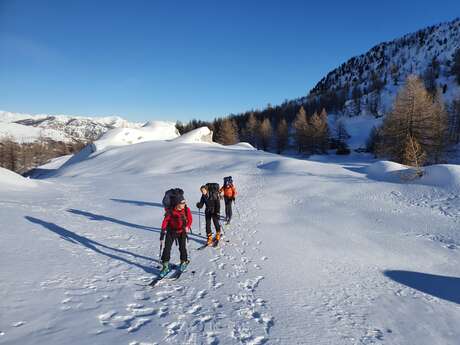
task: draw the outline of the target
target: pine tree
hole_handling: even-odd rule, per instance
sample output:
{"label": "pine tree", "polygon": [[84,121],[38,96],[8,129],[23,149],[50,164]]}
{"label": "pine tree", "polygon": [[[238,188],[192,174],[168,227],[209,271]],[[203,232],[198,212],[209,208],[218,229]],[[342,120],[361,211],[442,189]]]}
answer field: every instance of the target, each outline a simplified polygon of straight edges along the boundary
{"label": "pine tree", "polygon": [[455,52],[453,56],[453,58],[451,70],[452,75],[454,75],[456,79],[458,84],[460,84],[460,48],[458,48]]}
{"label": "pine tree", "polygon": [[272,136],[272,127],[269,119],[265,118],[262,122],[259,132],[259,141],[261,145],[262,149],[266,151],[269,147]]}
{"label": "pine tree", "polygon": [[348,138],[350,137],[347,131],[342,119],[338,119],[335,124],[335,135],[337,142],[337,149],[336,153],[339,154],[346,154],[350,153],[347,143]]}
{"label": "pine tree", "polygon": [[460,98],[453,101],[450,107],[449,129],[450,139],[456,144],[460,143]]}
{"label": "pine tree", "polygon": [[352,97],[354,105],[354,115],[359,115],[361,112],[361,103],[362,91],[358,85],[355,85],[352,90]]}
{"label": "pine tree", "polygon": [[279,122],[277,128],[276,133],[277,147],[277,151],[279,155],[286,147],[288,143],[288,125],[286,119],[283,117]]}

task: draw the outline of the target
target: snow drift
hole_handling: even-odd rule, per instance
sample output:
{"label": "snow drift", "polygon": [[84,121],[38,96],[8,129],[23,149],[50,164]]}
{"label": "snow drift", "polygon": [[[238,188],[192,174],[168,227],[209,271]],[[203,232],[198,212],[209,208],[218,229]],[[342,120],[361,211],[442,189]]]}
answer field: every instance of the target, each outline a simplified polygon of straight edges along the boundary
{"label": "snow drift", "polygon": [[100,139],[95,142],[96,150],[99,151],[112,146],[121,146],[135,144],[148,141],[165,140],[173,139],[178,137],[179,133],[173,122],[156,121],[152,121],[146,123],[142,128],[118,128],[110,130],[103,135]]}
{"label": "snow drift", "polygon": [[212,139],[213,133],[208,127],[201,127],[188,132],[174,140],[175,142],[182,143],[213,143]]}
{"label": "snow drift", "polygon": [[13,172],[7,169],[0,167],[0,191],[7,190],[22,190],[27,188],[36,187],[36,182],[32,180],[25,178],[20,175]]}
{"label": "snow drift", "polygon": [[420,178],[413,178],[415,170],[412,168],[404,165],[389,161],[379,161],[370,165],[367,169],[367,176],[372,179],[384,182],[401,183],[412,183],[443,188],[460,188],[460,166],[456,165],[445,164],[428,166],[423,168],[423,176]]}

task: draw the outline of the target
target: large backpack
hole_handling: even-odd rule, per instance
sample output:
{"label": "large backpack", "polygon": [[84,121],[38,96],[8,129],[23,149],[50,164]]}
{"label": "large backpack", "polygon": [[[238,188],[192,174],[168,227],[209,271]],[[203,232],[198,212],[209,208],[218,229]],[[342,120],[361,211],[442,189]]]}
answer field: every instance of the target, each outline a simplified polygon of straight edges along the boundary
{"label": "large backpack", "polygon": [[224,186],[226,186],[233,185],[233,181],[232,176],[226,176],[228,177],[224,177]]}
{"label": "large backpack", "polygon": [[207,208],[208,212],[213,213],[219,213],[220,211],[220,201],[219,190],[220,188],[218,183],[207,183],[206,185],[208,192],[208,199]]}
{"label": "large backpack", "polygon": [[166,209],[171,209],[175,207],[180,201],[184,199],[184,192],[182,189],[178,188],[174,188],[165,192],[165,194],[162,201],[163,207]]}

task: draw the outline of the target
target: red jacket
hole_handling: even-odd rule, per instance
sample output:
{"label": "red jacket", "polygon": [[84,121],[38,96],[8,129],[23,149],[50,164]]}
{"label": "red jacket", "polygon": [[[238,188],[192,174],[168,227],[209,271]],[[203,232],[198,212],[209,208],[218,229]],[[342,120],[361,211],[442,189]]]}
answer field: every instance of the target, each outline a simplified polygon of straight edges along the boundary
{"label": "red jacket", "polygon": [[166,232],[167,230],[172,231],[176,231],[177,235],[181,233],[186,229],[190,228],[192,224],[192,215],[190,209],[186,206],[181,212],[175,208],[171,210],[166,210],[165,216],[162,223],[162,233]]}

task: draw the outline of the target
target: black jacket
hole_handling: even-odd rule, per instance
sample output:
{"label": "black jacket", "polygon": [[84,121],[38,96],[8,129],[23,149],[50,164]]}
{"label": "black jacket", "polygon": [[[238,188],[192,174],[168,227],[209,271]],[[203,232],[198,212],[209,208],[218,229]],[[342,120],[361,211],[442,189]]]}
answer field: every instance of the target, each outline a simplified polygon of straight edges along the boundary
{"label": "black jacket", "polygon": [[210,199],[208,195],[202,195],[200,202],[197,203],[197,208],[201,209],[204,205],[206,206],[205,211],[206,214],[210,214],[212,215],[216,214],[219,215],[220,213],[220,199],[214,200]]}

